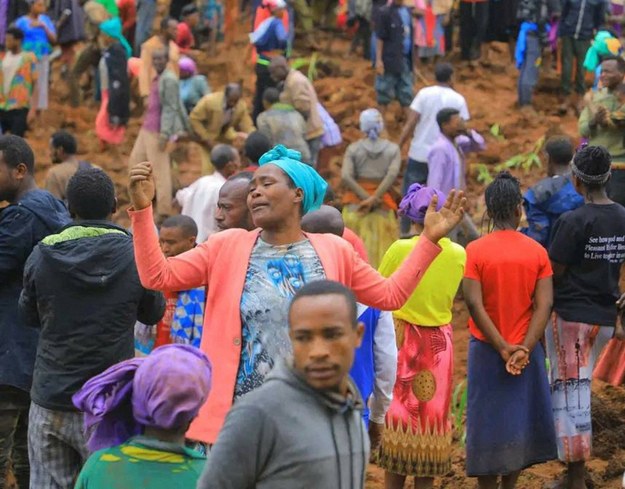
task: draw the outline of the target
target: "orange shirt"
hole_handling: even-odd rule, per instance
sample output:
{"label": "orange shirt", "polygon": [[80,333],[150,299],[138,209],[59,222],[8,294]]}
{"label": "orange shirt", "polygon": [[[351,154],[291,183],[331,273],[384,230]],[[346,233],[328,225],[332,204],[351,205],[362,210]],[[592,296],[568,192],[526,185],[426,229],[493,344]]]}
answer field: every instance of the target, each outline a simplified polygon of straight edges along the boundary
{"label": "orange shirt", "polygon": [[[517,231],[507,230],[493,232],[469,244],[466,249],[467,255],[465,278],[476,280],[481,284],[484,308],[506,342],[513,344],[519,344],[525,339],[533,311],[533,298],[537,281],[552,276],[552,271],[547,252],[539,243]],[[478,339],[487,341],[471,317],[469,324],[471,334]]]}

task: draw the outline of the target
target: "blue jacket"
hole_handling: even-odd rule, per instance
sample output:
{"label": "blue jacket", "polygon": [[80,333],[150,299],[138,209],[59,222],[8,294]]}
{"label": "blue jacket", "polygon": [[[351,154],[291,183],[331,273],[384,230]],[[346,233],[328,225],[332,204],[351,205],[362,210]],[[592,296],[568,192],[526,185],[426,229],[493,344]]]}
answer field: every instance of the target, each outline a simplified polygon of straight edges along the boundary
{"label": "blue jacket", "polygon": [[375,372],[374,353],[373,349],[375,332],[380,314],[380,310],[372,308],[367,308],[365,312],[359,317],[359,322],[365,323],[365,330],[363,339],[360,347],[356,350],[354,360],[350,374],[358,388],[365,403],[365,407],[363,411],[363,417],[367,426],[369,418],[369,408],[367,401],[373,393],[374,389]]}
{"label": "blue jacket", "polygon": [[577,193],[573,186],[569,176],[549,177],[541,180],[527,191],[524,197],[524,207],[529,227],[520,230],[525,234],[537,241],[548,249],[551,239],[551,231],[554,223],[563,213],[580,207],[584,202],[583,197]]}
{"label": "blue jacket", "polygon": [[563,0],[562,7],[561,18],[559,26],[559,37],[572,37],[577,40],[592,40],[596,31],[605,23],[606,5],[606,0]]}
{"label": "blue jacket", "polygon": [[71,220],[64,205],[47,191],[37,189],[27,193],[15,204],[11,205],[0,211],[0,385],[12,386],[26,391],[30,390],[38,338],[38,330],[25,325],[18,311],[18,302],[22,288],[23,274],[25,263],[35,245],[46,236],[55,232]]}
{"label": "blue jacket", "polygon": [[383,312],[377,309],[358,304],[359,321],[365,325],[365,330],[361,345],[356,351],[350,375],[361,393],[365,406],[363,413],[363,418],[367,427],[370,419],[377,423],[382,423],[386,412],[391,402],[397,368],[397,350],[393,320],[390,312]]}

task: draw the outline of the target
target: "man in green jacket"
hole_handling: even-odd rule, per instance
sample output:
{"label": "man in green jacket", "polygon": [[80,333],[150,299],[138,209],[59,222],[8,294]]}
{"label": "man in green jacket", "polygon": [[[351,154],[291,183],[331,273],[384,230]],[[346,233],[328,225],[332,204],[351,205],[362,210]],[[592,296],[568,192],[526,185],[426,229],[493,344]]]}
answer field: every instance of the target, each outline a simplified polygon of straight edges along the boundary
{"label": "man in green jacket", "polygon": [[616,93],[617,87],[622,83],[625,76],[625,60],[620,57],[610,57],[602,60],[600,80],[603,88],[594,94],[581,113],[578,125],[581,136],[587,138],[589,145],[606,147],[612,157],[612,175],[608,187],[609,198],[625,206],[625,131],[625,110]]}

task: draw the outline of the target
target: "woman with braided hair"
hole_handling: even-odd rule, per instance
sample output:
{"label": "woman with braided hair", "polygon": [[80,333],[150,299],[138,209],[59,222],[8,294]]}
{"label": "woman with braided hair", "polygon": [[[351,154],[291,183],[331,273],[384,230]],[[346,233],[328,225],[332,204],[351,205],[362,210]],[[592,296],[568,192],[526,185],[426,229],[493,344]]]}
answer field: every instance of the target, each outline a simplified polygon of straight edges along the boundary
{"label": "woman with braided hair", "polygon": [[557,453],[543,346],[540,342],[550,315],[552,303],[552,270],[546,250],[537,242],[517,231],[522,215],[522,197],[518,180],[507,172],[501,172],[487,188],[485,195],[487,211],[493,231],[468,245],[463,288],[465,299],[471,315],[469,326],[471,334],[468,357],[467,448],[467,476],[477,477],[479,489],[513,489],[522,469],[555,458]]}
{"label": "woman with braided hair", "polygon": [[584,205],[561,216],[554,226],[549,253],[554,272],[554,312],[546,333],[547,350],[550,363],[550,379],[559,458],[568,465],[565,487],[571,489],[585,489],[585,461],[590,457],[592,441],[591,414],[591,388],[592,374],[595,363],[606,343],[613,336],[625,338],[621,323],[617,321],[617,301],[619,297],[619,276],[621,266],[625,260],[625,209],[607,197],[606,187],[611,175],[611,157],[606,148],[599,146],[587,146],[576,154],[571,164],[573,183],[576,189],[584,198]]}

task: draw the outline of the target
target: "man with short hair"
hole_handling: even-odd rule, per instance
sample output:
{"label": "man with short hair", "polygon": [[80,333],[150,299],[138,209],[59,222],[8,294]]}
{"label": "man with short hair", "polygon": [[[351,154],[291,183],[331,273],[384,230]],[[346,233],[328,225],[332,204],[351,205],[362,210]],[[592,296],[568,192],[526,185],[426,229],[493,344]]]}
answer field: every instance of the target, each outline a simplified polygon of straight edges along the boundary
{"label": "man with short hair", "polygon": [[156,177],[156,202],[155,213],[160,220],[172,215],[172,199],[173,189],[170,153],[179,135],[188,131],[188,121],[185,109],[180,97],[179,82],[175,74],[167,68],[168,56],[166,49],[157,49],[152,52],[152,63],[154,67],[155,76],[152,80],[143,123],[132,150],[129,160],[131,166],[144,161],[149,161],[153,164]]}
{"label": "man with short hair", "polygon": [[[475,131],[467,128],[464,120],[459,110],[451,108],[444,108],[437,114],[436,119],[440,129],[440,134],[431,148],[428,155],[428,171],[427,186],[438,190],[447,196],[452,189],[461,190],[466,189],[466,178],[465,155],[469,152],[475,152],[483,150],[485,146],[484,138]],[[469,214],[465,212],[463,220],[460,225],[453,231],[452,240],[464,246],[478,238],[479,234]]]}
{"label": "man with short hair", "polygon": [[302,161],[306,162],[310,161],[310,151],[306,139],[307,128],[306,122],[302,116],[292,105],[280,102],[280,92],[275,88],[267,88],[263,95],[264,112],[259,114],[257,120],[257,126],[258,130],[267,136],[273,145],[281,144],[286,147],[300,152]]}
{"label": "man with short hair", "polygon": [[357,349],[361,344],[365,326],[358,322],[357,302],[352,291],[337,282],[322,280],[307,283],[296,293],[289,307],[289,335],[293,348],[293,360],[280,361],[260,387],[239,400],[230,411],[209,458],[197,489],[229,489],[249,487],[280,489],[307,487],[363,489],[369,457],[369,442],[361,416],[364,404],[356,386],[348,375]]}
{"label": "man with short hair", "polygon": [[249,134],[245,141],[243,150],[243,154],[248,164],[248,166],[243,170],[253,172],[259,167],[259,159],[273,147],[268,137],[260,131],[254,131]]}
{"label": "man with short hair", "polygon": [[527,191],[524,196],[524,205],[528,226],[521,229],[523,233],[537,241],[548,249],[551,239],[551,231],[556,221],[563,213],[577,208],[584,204],[584,198],[576,191],[572,182],[570,164],[573,158],[575,150],[570,138],[563,136],[557,136],[551,138],[546,142],[544,152],[547,158],[547,170],[548,176],[538,182]]}
{"label": "man with short hair", "polygon": [[17,136],[23,137],[28,127],[28,120],[34,118],[38,104],[37,103],[38,94],[37,85],[38,74],[36,68],[37,61],[35,55],[31,52],[22,50],[22,44],[24,37],[23,31],[16,27],[8,27],[5,39],[5,50],[0,56],[0,127],[3,133],[10,133]]}
{"label": "man with short hair", "polygon": [[215,219],[219,190],[229,177],[241,170],[240,158],[237,150],[229,145],[220,144],[215,146],[211,152],[211,159],[216,171],[212,174],[202,177],[189,186],[177,192],[176,199],[182,208],[181,214],[192,217],[198,227],[197,242],[202,243],[211,235],[218,231]]}
{"label": "man with short hair", "polygon": [[317,106],[318,102],[318,98],[314,87],[311,82],[304,74],[297,70],[290,68],[286,59],[282,56],[277,56],[272,58],[269,67],[271,77],[277,82],[283,82],[283,88],[280,97],[280,101],[294,107],[304,118],[307,124],[306,138],[310,152],[310,163],[315,167],[321,147],[321,139],[324,133],[324,126]]}
{"label": "man with short hair", "polygon": [[625,60],[620,57],[608,57],[602,61],[600,78],[602,89],[593,93],[590,103],[586,104],[579,118],[578,126],[580,135],[587,138],[589,145],[606,147],[612,158],[612,174],[607,188],[610,199],[625,206],[625,140],[623,133],[625,126],[625,113],[619,110],[622,105],[615,91],[618,86],[622,83],[625,76]]}
{"label": "man with short hair", "polygon": [[117,207],[114,183],[103,170],[93,168],[78,172],[70,179],[67,189],[69,211],[74,220],[57,234],[48,235],[34,249],[24,267],[24,286],[20,299],[20,309],[29,326],[41,330],[33,377],[29,423],[29,458],[31,465],[31,488],[71,487],[88,455],[83,417],[73,406],[72,397],[87,380],[119,362],[134,357],[133,328],[136,321],[157,322],[165,312],[162,294],[143,289],[135,264],[131,233],[113,224],[111,218]]}
{"label": "man with short hair", "polygon": [[47,235],[55,232],[71,220],[64,205],[48,192],[37,188],[34,176],[34,154],[24,139],[13,135],[0,136],[0,201],[8,201],[10,205],[0,210],[0,487],[8,487],[7,475],[9,464],[20,488],[29,488],[29,469],[27,445],[28,416],[33,369],[38,338],[38,331],[27,326],[18,312],[18,302],[22,288],[24,265],[34,246]]}
{"label": "man with short hair", "polygon": [[[194,289],[179,291],[164,291],[166,302],[165,312],[162,319],[156,326],[155,342],[154,348],[171,343],[189,344],[199,348],[201,338],[205,299],[205,287],[200,287]],[[167,257],[174,257],[193,249],[197,242],[198,228],[195,221],[191,217],[183,215],[177,215],[168,218],[162,224],[159,231],[159,239],[162,252]]]}
{"label": "man with short hair", "polygon": [[[144,106],[147,106],[147,99],[150,94],[152,83],[157,74],[152,62],[154,50],[166,50],[168,54],[168,63],[167,67],[177,78],[179,74],[179,68],[178,64],[180,56],[180,51],[175,42],[178,32],[178,21],[170,17],[165,17],[160,24],[160,30],[153,36],[141,45],[141,52],[140,56],[141,62],[140,70],[138,78],[139,82],[139,92],[144,101]],[[140,34],[140,29],[138,24],[137,29],[137,38]]]}
{"label": "man with short hair", "polygon": [[[422,88],[411,103],[407,122],[404,126],[398,145],[402,148],[408,139],[412,136],[408,157],[408,164],[404,176],[402,190],[404,196],[413,183],[426,184],[428,175],[427,157],[430,149],[440,134],[440,130],[435,118],[439,111],[445,108],[452,108],[458,110],[462,118],[466,121],[470,118],[466,101],[464,97],[453,89],[453,77],[454,71],[452,65],[446,62],[436,63],[435,70],[436,85]],[[402,217],[400,223],[402,235],[407,235],[410,230],[411,223],[409,219]]]}
{"label": "man with short hair", "polygon": [[70,179],[78,170],[91,168],[91,164],[85,161],[79,160],[76,155],[77,151],[77,142],[73,135],[65,131],[57,131],[52,135],[49,146],[51,161],[53,165],[48,171],[45,182],[45,188],[57,198],[66,202],[66,191],[67,185]]}
{"label": "man with short hair", "polygon": [[216,224],[219,231],[236,228],[244,229],[248,231],[255,229],[247,203],[247,199],[250,183],[253,177],[253,172],[243,171],[228,178],[222,187],[220,188],[215,217]]}
{"label": "man with short hair", "polygon": [[199,101],[189,116],[191,127],[195,135],[199,138],[199,142],[202,147],[202,175],[213,173],[214,169],[210,160],[210,152],[214,145],[220,143],[235,145],[245,140],[248,134],[255,129],[246,104],[242,97],[242,86],[237,83],[229,83],[224,90],[206,95]]}

